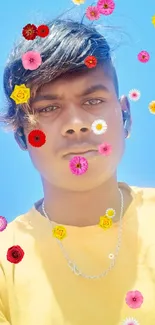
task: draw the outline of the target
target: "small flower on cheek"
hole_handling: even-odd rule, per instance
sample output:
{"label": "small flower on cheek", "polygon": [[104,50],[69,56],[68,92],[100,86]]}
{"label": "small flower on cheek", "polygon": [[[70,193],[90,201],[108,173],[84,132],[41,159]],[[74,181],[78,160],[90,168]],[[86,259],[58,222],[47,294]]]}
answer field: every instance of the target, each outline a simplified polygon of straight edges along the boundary
{"label": "small flower on cheek", "polygon": [[107,123],[103,120],[95,120],[92,124],[91,128],[93,132],[97,135],[99,135],[105,133],[107,130]]}
{"label": "small flower on cheek", "polygon": [[44,133],[45,132],[43,132],[40,130],[34,130],[30,132],[28,136],[28,140],[30,144],[34,147],[40,147],[44,145],[46,141],[46,137]]}
{"label": "small flower on cheek", "polygon": [[107,156],[111,154],[112,150],[112,146],[111,145],[107,143],[104,143],[98,146],[98,150],[101,155]]}

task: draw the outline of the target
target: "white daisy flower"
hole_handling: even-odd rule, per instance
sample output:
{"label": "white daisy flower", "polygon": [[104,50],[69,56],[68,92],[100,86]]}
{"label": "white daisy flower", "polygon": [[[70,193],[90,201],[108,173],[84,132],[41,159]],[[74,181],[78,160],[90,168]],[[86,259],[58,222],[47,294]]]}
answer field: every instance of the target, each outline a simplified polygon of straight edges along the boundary
{"label": "white daisy flower", "polygon": [[107,124],[104,120],[100,119],[99,120],[95,120],[92,124],[91,128],[94,133],[98,135],[105,133],[107,130]]}
{"label": "white daisy flower", "polygon": [[132,318],[127,318],[120,324],[123,325],[140,325],[138,321],[136,319]]}
{"label": "white daisy flower", "polygon": [[138,101],[140,99],[141,95],[140,91],[136,89],[131,89],[133,90],[130,90],[128,95],[130,99],[130,100],[134,101]]}
{"label": "white daisy flower", "polygon": [[109,259],[114,259],[114,254],[112,253],[109,254]]}
{"label": "white daisy flower", "polygon": [[109,218],[113,218],[116,214],[115,210],[111,208],[110,208],[106,210],[106,216]]}

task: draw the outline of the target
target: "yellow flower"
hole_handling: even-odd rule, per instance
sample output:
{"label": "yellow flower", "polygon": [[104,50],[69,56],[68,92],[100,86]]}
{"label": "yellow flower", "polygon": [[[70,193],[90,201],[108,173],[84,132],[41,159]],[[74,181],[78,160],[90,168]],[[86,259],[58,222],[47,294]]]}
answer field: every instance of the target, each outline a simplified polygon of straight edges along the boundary
{"label": "yellow flower", "polygon": [[111,208],[110,208],[106,210],[106,216],[109,218],[113,218],[116,214],[115,210]]}
{"label": "yellow flower", "polygon": [[152,18],[152,23],[154,26],[155,28],[155,14]]}
{"label": "yellow flower", "polygon": [[106,215],[101,217],[100,218],[99,226],[104,229],[109,229],[112,225],[112,219],[108,218]]}
{"label": "yellow flower", "polygon": [[53,236],[58,239],[60,240],[64,239],[67,235],[66,228],[62,226],[55,226],[53,229]]}
{"label": "yellow flower", "polygon": [[149,105],[149,109],[152,114],[155,114],[155,101],[152,101]]}
{"label": "yellow flower", "polygon": [[73,3],[77,5],[84,4],[85,2],[85,0],[72,0]]}
{"label": "yellow flower", "polygon": [[20,85],[15,85],[14,89],[10,97],[11,98],[17,103],[15,104],[18,104],[27,103],[29,98],[30,98],[30,88],[28,88],[24,85],[26,84],[22,84],[19,86]]}

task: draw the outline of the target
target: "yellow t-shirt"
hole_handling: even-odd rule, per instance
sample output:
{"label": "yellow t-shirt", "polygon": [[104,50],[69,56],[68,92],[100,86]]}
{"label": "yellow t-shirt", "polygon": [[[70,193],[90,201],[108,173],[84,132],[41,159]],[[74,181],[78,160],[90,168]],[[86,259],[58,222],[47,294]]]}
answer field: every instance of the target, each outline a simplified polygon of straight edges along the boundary
{"label": "yellow t-shirt", "polygon": [[[8,224],[7,228],[0,233],[0,324],[7,325],[108,325],[155,325],[155,189],[149,188],[128,187],[125,183],[119,183],[120,188],[125,188],[131,192],[133,200],[123,218],[123,224],[121,245],[114,268],[104,277],[98,280],[86,279],[74,274],[69,267],[56,240],[52,235],[52,227],[48,220],[37,211],[34,205],[29,212],[18,217]],[[63,240],[63,244],[70,257],[85,274],[92,275],[99,274],[107,270],[112,260],[109,258],[109,254],[114,252],[117,242],[119,221],[106,231],[97,225],[85,227],[66,226],[68,236]],[[23,250],[25,254],[22,260],[17,264],[13,264],[6,259],[7,249],[18,244]]]}

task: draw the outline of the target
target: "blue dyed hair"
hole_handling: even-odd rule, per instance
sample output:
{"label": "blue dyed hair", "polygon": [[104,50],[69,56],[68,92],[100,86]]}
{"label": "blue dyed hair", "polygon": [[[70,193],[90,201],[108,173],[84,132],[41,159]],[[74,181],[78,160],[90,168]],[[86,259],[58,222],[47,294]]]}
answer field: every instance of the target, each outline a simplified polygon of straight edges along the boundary
{"label": "blue dyed hair", "polygon": [[[94,55],[97,59],[99,64],[104,67],[109,67],[105,70],[113,79],[117,95],[118,95],[118,82],[116,72],[111,59],[110,47],[103,35],[101,35],[90,23],[90,26],[84,24],[70,19],[60,19],[58,18],[46,24],[50,30],[49,35],[45,38],[38,37],[32,41],[27,41],[23,37],[15,47],[11,53],[4,71],[3,83],[4,85],[4,91],[7,102],[7,112],[3,115],[1,115],[0,120],[5,125],[4,129],[10,129],[15,132],[19,127],[23,127],[26,122],[30,123],[30,116],[33,116],[30,104],[16,105],[15,103],[10,97],[15,85],[26,84],[31,90],[31,97],[34,97],[37,90],[40,86],[66,74],[78,71],[84,71],[88,70],[84,63],[84,59],[89,55]],[[24,69],[21,58],[25,52],[34,50],[37,51],[41,54],[42,60],[42,65],[37,69],[32,71]]]}

